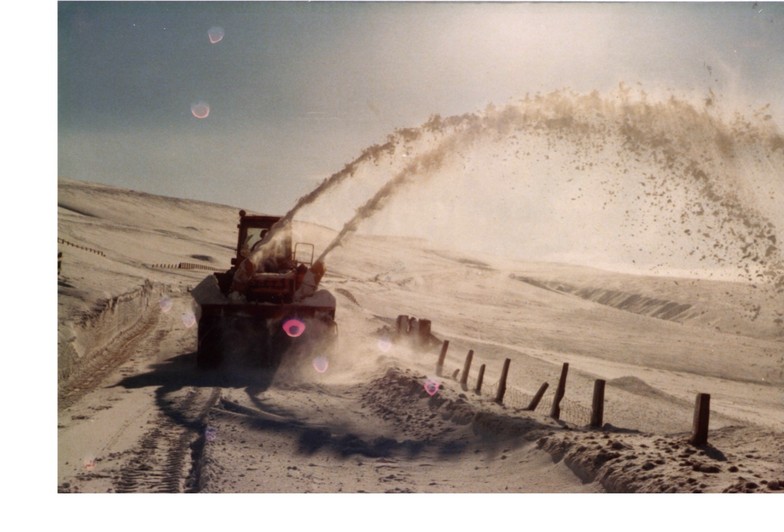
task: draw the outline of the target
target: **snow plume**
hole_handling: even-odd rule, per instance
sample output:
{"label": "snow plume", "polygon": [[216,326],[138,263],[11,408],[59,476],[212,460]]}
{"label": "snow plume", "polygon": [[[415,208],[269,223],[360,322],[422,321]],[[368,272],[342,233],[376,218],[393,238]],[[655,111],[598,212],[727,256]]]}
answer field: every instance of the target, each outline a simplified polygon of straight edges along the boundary
{"label": "snow plume", "polygon": [[442,166],[446,157],[451,154],[467,148],[480,131],[475,120],[465,128],[452,133],[434,148],[415,157],[404,169],[389,180],[363,205],[356,210],[356,214],[346,223],[338,234],[324,250],[318,259],[323,261],[328,253],[341,244],[345,237],[358,229],[360,224],[384,208],[390,200],[402,191],[406,186],[420,185],[430,177],[435,175]]}
{"label": "snow plume", "polygon": [[765,108],[732,114],[715,95],[691,100],[668,95],[654,97],[622,86],[609,95],[561,92],[532,96],[501,108],[490,106],[482,112],[444,119],[435,116],[420,128],[397,131],[376,155],[353,162],[351,175],[315,198],[300,214],[318,222],[353,212],[335,240],[322,252],[322,258],[354,232],[421,237],[446,247],[524,259],[575,263],[628,272],[734,279],[767,283],[784,291],[784,262],[780,245],[784,236],[784,140]]}
{"label": "snow plume", "polygon": [[356,232],[425,238],[436,245],[465,251],[530,260],[573,263],[626,272],[739,280],[769,284],[784,292],[784,259],[780,245],[784,237],[784,141],[766,107],[734,114],[715,94],[689,99],[668,94],[653,96],[621,86],[614,93],[577,94],[566,90],[528,97],[503,107],[488,106],[485,111],[446,118],[436,115],[420,127],[395,131],[384,144],[370,147],[358,158],[299,201],[278,225],[289,224],[295,217],[341,230],[321,253],[322,260]]}
{"label": "snow plume", "polygon": [[299,199],[295,205],[277,222],[265,236],[257,249],[245,259],[244,264],[245,268],[240,267],[235,275],[235,280],[240,281],[249,271],[257,269],[267,255],[276,247],[281,245],[286,235],[286,229],[291,227],[295,216],[303,208],[319,200],[323,201],[329,191],[354,175],[358,166],[362,165],[365,161],[378,158],[380,154],[392,147],[391,142],[381,146],[375,145],[363,151],[361,156],[347,165],[340,171],[327,178],[317,187],[309,193]]}
{"label": "snow plume", "polygon": [[[466,115],[443,121],[437,114],[419,130],[403,129],[388,137],[387,142],[381,145],[376,144],[364,150],[361,156],[327,179],[311,192],[299,199],[295,205],[273,228],[265,238],[261,248],[248,259],[258,266],[268,245],[282,238],[284,228],[292,224],[296,215],[315,203],[319,204],[330,212],[321,212],[319,216],[305,215],[313,221],[343,227],[338,235],[321,253],[318,260],[323,260],[330,251],[340,244],[344,237],[357,229],[363,221],[384,207],[388,199],[394,196],[402,186],[415,180],[421,181],[438,169],[446,156],[465,148],[482,131],[476,115]],[[423,131],[439,131],[435,139],[427,139],[425,146],[436,144],[409,161],[409,156],[415,149],[421,149],[422,144],[415,148],[409,144],[423,136]],[[447,123],[455,129],[445,139],[441,138],[441,129]],[[379,160],[392,159],[397,155],[397,161],[392,160],[379,171]],[[355,210],[356,214],[345,222],[346,214]],[[335,192],[342,183],[345,188],[340,192]],[[363,171],[369,167],[374,168],[369,172]]]}

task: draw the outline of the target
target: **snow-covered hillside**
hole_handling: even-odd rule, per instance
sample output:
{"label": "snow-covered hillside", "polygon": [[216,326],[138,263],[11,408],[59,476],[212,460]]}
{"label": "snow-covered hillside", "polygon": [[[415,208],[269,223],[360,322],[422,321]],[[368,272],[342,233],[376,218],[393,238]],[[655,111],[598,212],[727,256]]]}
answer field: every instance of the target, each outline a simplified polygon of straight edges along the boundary
{"label": "snow-covered hillside", "polygon": [[[238,208],[156,196],[89,183],[61,180],[58,189],[59,251],[63,252],[58,291],[59,459],[58,480],[60,491],[350,491],[481,492],[674,491],[778,491],[781,485],[781,396],[784,377],[781,210],[784,152],[778,132],[766,128],[765,116],[725,121],[711,110],[673,99],[659,102],[634,99],[623,91],[615,96],[556,94],[528,98],[515,105],[454,118],[434,118],[420,128],[398,131],[328,179],[290,211],[296,239],[313,242],[328,266],[322,285],[336,296],[340,349],[284,361],[278,372],[198,372],[195,367],[197,309],[188,292],[213,269],[227,270],[235,243]],[[697,392],[711,393],[711,445],[699,449],[687,444]],[[432,320],[430,344],[416,348],[394,335],[398,315]],[[607,380],[603,431],[585,429],[595,379]],[[547,415],[563,362],[570,364],[561,421]],[[504,405],[493,402],[505,359],[512,360]],[[466,390],[452,376],[461,374],[467,351],[475,351]],[[536,411],[523,410],[544,381],[550,385]],[[435,375],[435,363],[443,341],[450,341],[443,374]],[[475,393],[478,366],[485,364],[484,389]]]}

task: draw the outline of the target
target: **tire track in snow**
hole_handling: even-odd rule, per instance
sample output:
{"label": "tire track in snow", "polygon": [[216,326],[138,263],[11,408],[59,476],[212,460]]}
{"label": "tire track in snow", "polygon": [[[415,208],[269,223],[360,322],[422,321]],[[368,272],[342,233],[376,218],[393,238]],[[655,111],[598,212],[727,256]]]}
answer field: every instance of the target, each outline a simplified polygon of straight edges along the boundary
{"label": "tire track in snow", "polygon": [[191,388],[185,396],[173,399],[178,415],[188,422],[184,424],[161,412],[153,423],[153,427],[145,433],[132,453],[132,457],[122,469],[114,483],[116,493],[177,493],[198,491],[198,485],[200,454],[202,446],[198,442],[202,432],[203,420],[210,408],[216,404],[220,395],[220,388],[213,388],[209,391],[199,388]]}

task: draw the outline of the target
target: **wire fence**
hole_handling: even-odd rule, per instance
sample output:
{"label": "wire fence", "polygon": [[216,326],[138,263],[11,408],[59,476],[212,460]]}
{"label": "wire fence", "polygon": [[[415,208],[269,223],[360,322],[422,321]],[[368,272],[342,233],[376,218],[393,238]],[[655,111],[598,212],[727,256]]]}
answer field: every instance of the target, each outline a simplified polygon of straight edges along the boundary
{"label": "wire fence", "polygon": [[[589,425],[591,421],[591,408],[584,405],[577,401],[563,397],[559,403],[560,411],[559,419],[579,426]],[[535,393],[531,393],[512,386],[507,385],[503,399],[503,404],[511,408],[524,409],[528,408],[535,396]],[[547,415],[550,414],[555,396],[555,386],[549,386],[533,411]],[[482,396],[493,399],[497,396],[500,380],[488,385],[483,384],[480,391]],[[475,391],[479,377],[469,375],[466,387],[468,391]]]}
{"label": "wire fence", "polygon": [[61,244],[79,249],[96,254],[100,256],[105,257],[106,255],[102,251],[92,248],[80,245],[66,240],[58,237],[57,240],[59,244]]}
{"label": "wire fence", "polygon": [[[215,271],[215,268],[207,265],[187,262],[181,262],[177,263],[171,263],[165,264],[161,263],[155,264],[147,264],[145,267],[159,269],[177,269],[194,270]],[[75,243],[59,237],[57,239],[58,244],[62,244],[68,246],[95,254],[106,258],[105,252]],[[58,252],[58,275],[62,265],[62,252]]]}
{"label": "wire fence", "polygon": [[153,264],[147,265],[147,267],[159,269],[178,269],[195,270],[216,271],[215,267],[199,264],[184,262],[179,263],[165,264]]}
{"label": "wire fence", "polygon": [[[425,342],[420,337],[419,342],[422,347],[441,342],[441,348],[436,365],[436,372],[444,378],[458,381],[466,392],[478,393],[493,400],[498,400],[499,387],[503,384],[504,392],[501,403],[514,409],[535,411],[545,415],[552,415],[553,405],[557,401],[558,407],[556,418],[577,426],[604,427],[606,379],[594,379],[593,394],[587,407],[585,403],[564,397],[569,364],[563,362],[559,379],[555,380],[556,386],[550,386],[551,383],[544,383],[535,394],[507,385],[508,369],[512,359],[506,358],[499,380],[494,383],[478,386],[480,375],[483,381],[485,365],[473,360],[474,351],[470,349],[463,366],[463,371],[478,366],[479,370],[463,378],[460,367],[444,372],[446,355],[450,344],[449,340],[440,340],[433,335]],[[701,392],[697,394],[692,421],[692,434],[688,442],[694,445],[703,445],[707,443],[710,414],[710,394]],[[402,336],[401,319],[408,316],[398,316],[398,336]],[[427,319],[428,326],[432,323]]]}
{"label": "wire fence", "polygon": [[[563,397],[560,402],[560,419],[576,425],[589,425],[591,421],[591,409],[578,402]],[[549,414],[552,407],[554,395],[546,395],[541,401],[536,410]]]}

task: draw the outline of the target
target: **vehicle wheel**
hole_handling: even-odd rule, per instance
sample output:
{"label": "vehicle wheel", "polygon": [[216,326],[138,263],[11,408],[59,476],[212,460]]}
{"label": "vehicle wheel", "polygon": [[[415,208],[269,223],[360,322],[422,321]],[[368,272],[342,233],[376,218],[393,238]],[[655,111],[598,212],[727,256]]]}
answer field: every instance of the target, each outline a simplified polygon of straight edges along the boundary
{"label": "vehicle wheel", "polygon": [[198,325],[198,339],[197,362],[197,367],[201,369],[213,369],[218,367],[222,360],[222,333],[219,320],[215,318],[202,318]]}
{"label": "vehicle wheel", "polygon": [[264,349],[261,358],[262,366],[266,368],[276,368],[280,365],[284,352],[288,350],[291,340],[286,334],[277,329],[267,335]]}

